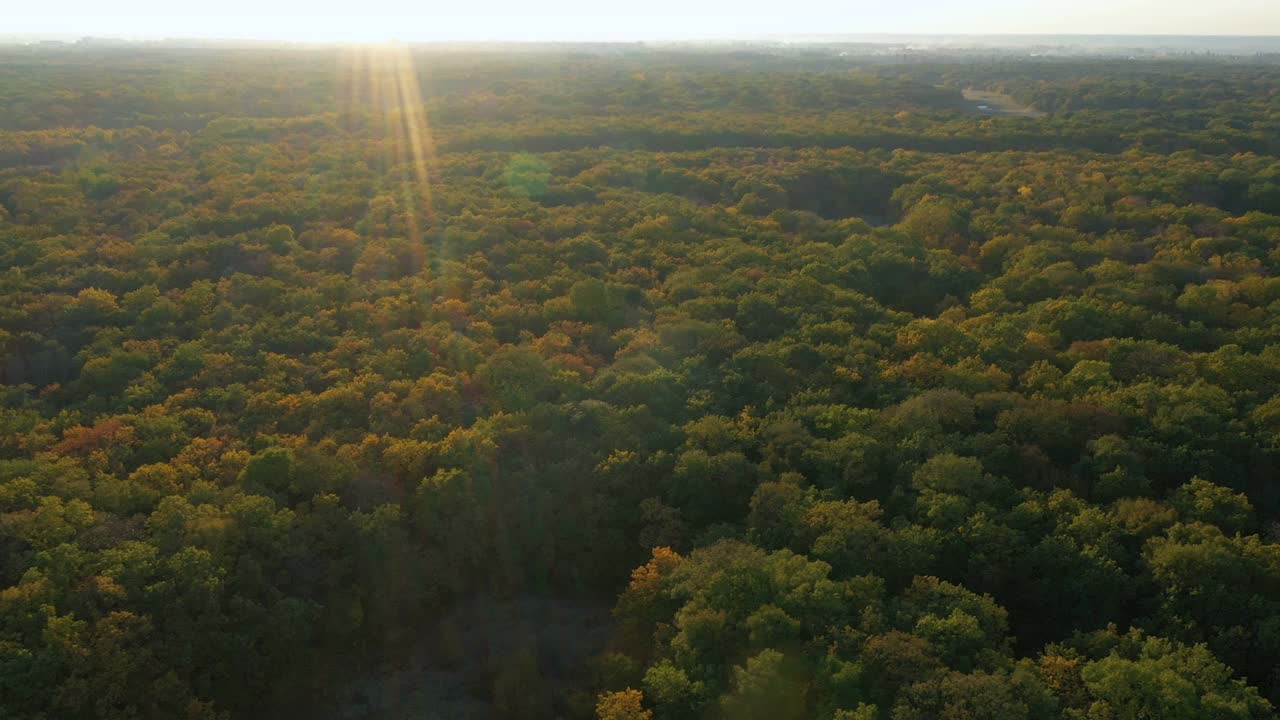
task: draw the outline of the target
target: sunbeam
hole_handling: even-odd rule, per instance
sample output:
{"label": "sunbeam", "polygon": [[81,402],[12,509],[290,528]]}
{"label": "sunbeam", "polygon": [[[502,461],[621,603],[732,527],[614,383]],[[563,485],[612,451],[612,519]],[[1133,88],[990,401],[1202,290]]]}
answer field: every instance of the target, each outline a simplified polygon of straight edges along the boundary
{"label": "sunbeam", "polygon": [[408,233],[421,257],[416,258],[425,269],[425,239],[434,220],[431,186],[435,158],[435,148],[420,87],[420,80],[411,51],[403,44],[352,46],[344,49],[340,57],[338,91],[339,111],[350,131],[362,125],[365,132],[372,132],[383,150],[384,173],[397,185],[401,213],[405,219]]}

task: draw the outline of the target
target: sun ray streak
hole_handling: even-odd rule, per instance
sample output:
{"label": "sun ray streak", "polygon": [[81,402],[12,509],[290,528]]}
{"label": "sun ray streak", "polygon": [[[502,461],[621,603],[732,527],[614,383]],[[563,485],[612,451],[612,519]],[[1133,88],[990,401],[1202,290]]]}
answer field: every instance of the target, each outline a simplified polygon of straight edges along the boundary
{"label": "sun ray streak", "polygon": [[401,90],[401,96],[405,110],[404,119],[412,150],[414,167],[425,206],[425,213],[429,219],[431,212],[431,202],[428,164],[434,161],[434,150],[416,73],[413,68],[412,59],[407,50],[400,54],[400,64],[397,76]]}
{"label": "sun ray streak", "polygon": [[339,115],[351,130],[371,133],[381,146],[383,175],[386,180],[385,190],[397,197],[401,227],[414,247],[415,263],[426,270],[427,243],[436,217],[431,186],[437,162],[435,149],[417,69],[413,55],[407,46],[398,44],[352,48],[339,65],[338,95]]}

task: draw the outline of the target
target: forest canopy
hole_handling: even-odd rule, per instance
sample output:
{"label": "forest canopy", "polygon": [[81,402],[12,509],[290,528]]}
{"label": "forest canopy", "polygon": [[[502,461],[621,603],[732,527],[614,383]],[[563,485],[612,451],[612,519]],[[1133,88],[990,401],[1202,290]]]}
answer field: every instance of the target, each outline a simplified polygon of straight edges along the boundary
{"label": "forest canopy", "polygon": [[[732,51],[597,46],[493,49],[0,49],[0,717],[16,719],[497,717],[680,720],[727,718],[1078,720],[1274,718],[1280,690],[1280,276],[1280,78],[1274,58],[1137,60],[875,57],[824,48]],[[1029,109],[1013,116],[965,98],[975,89]]]}

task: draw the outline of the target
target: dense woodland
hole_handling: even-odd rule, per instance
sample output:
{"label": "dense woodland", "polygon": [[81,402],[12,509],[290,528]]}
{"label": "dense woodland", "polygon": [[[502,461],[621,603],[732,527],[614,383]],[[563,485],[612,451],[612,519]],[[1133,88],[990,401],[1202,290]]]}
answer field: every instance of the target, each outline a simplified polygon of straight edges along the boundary
{"label": "dense woodland", "polygon": [[[1274,59],[1115,60],[876,58],[827,51],[681,51],[622,46],[588,48],[267,50],[3,49],[0,63],[0,717],[14,720],[466,717],[628,720],[1095,720],[1272,718],[1280,698],[1280,68]],[[1038,119],[977,112],[960,91],[994,89],[1047,113]]]}

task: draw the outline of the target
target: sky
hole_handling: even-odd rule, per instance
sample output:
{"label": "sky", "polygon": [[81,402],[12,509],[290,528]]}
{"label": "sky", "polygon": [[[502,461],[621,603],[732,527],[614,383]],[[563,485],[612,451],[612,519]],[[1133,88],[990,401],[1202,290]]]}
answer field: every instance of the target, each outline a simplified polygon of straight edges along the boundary
{"label": "sky", "polygon": [[933,34],[1002,34],[1006,33],[1099,34],[1280,35],[1280,0],[613,0],[199,0],[10,0],[0,19],[0,34],[89,35],[143,38],[186,37],[265,39],[323,42],[526,40],[541,41],[615,41],[735,38],[806,34],[914,33]]}

